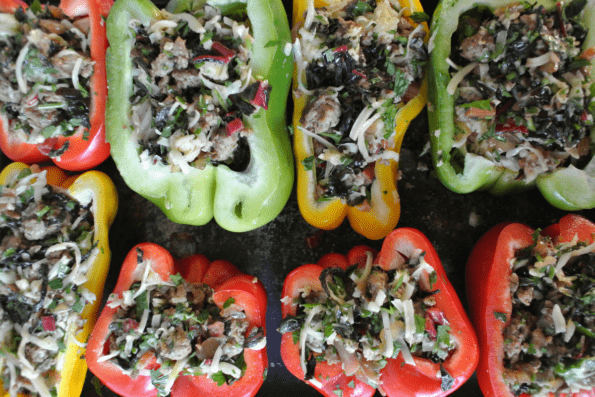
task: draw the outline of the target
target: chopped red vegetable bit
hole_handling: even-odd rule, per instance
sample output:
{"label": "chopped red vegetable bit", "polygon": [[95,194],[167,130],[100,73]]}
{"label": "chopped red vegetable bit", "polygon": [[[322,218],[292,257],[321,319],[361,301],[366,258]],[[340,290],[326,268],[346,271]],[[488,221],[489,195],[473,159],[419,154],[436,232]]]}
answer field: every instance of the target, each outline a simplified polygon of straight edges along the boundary
{"label": "chopped red vegetable bit", "polygon": [[226,130],[227,136],[229,136],[244,129],[244,126],[242,121],[240,118],[236,118],[226,125]]}

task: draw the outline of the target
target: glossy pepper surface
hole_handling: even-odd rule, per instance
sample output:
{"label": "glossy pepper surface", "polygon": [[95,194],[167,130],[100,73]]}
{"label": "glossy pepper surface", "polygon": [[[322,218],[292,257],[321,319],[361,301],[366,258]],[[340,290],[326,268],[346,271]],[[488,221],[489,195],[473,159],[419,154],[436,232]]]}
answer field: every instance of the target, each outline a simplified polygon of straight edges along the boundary
{"label": "glossy pepper surface", "polygon": [[[446,89],[451,78],[447,61],[451,53],[451,38],[457,29],[460,15],[478,6],[485,6],[493,9],[513,3],[506,0],[442,0],[436,9],[432,21],[431,31],[429,83],[428,114],[429,120],[431,149],[434,167],[439,178],[445,186],[457,193],[468,193],[477,190],[488,190],[493,194],[501,194],[526,189],[536,184],[546,200],[556,207],[566,210],[576,210],[595,207],[595,162],[593,158],[582,170],[572,165],[559,168],[553,172],[537,176],[536,180],[528,184],[521,180],[517,180],[518,173],[496,165],[482,156],[470,153],[466,154],[461,165],[453,157],[453,148],[455,133],[454,114],[455,98],[447,93]],[[591,0],[584,8],[581,19],[584,26],[591,28],[583,45],[583,49],[595,46],[595,8]],[[558,2],[551,0],[536,0],[537,4],[553,10]],[[592,63],[590,69],[593,74]]]}
{"label": "glossy pepper surface", "polygon": [[[452,386],[449,390],[442,390],[441,379],[437,375],[440,371],[440,365],[426,359],[414,357],[415,366],[405,363],[401,353],[396,359],[388,359],[387,365],[381,372],[382,387],[389,397],[401,396],[445,396],[457,389],[472,375],[477,363],[479,353],[475,333],[456,293],[448,280],[439,258],[431,243],[419,230],[408,228],[401,228],[395,230],[386,237],[379,254],[369,247],[359,246],[352,248],[346,256],[334,253],[325,255],[315,264],[309,264],[298,267],[285,278],[282,294],[282,317],[296,314],[297,306],[294,302],[305,289],[322,290],[319,276],[324,268],[333,267],[347,268],[352,265],[365,266],[367,252],[372,252],[375,257],[374,262],[384,270],[395,269],[397,261],[419,249],[425,252],[425,259],[434,269],[438,275],[435,288],[441,292],[434,295],[437,308],[443,311],[451,326],[450,335],[457,340],[457,348],[442,365],[454,379]],[[345,375],[340,364],[328,365],[325,361],[316,364],[315,378],[321,382],[323,388],[305,381],[327,397],[336,396],[335,392],[340,387],[343,396],[372,396],[376,390],[354,377]],[[285,333],[282,338],[281,349],[282,358],[288,370],[298,378],[303,379],[304,374],[300,364],[299,346],[293,342],[291,333]]]}
{"label": "glossy pepper surface", "polygon": [[[392,160],[387,165],[377,160],[374,170],[374,176],[376,180],[373,185],[370,206],[348,206],[343,199],[337,198],[327,201],[317,201],[315,196],[316,188],[316,169],[308,170],[302,165],[302,161],[308,157],[312,156],[311,139],[302,133],[298,127],[305,107],[310,97],[303,95],[296,96],[297,88],[297,67],[294,73],[294,111],[293,115],[294,137],[294,153],[297,166],[298,192],[298,204],[303,217],[311,225],[321,229],[328,230],[337,228],[347,217],[353,229],[358,233],[372,240],[381,239],[394,229],[398,222],[400,215],[400,200],[396,185],[398,169],[398,163]],[[396,115],[395,132],[395,147],[387,149],[399,153],[404,135],[411,121],[416,117],[426,104],[427,86],[427,79],[424,77],[419,93],[406,104],[401,106]],[[309,0],[293,0],[293,26],[299,26],[303,24]],[[404,15],[409,15],[414,12],[424,12],[419,0],[411,1],[399,1],[405,10]],[[328,3],[318,0],[314,1],[315,7],[322,7]]]}
{"label": "glossy pepper surface", "polygon": [[[286,14],[280,0],[250,0],[245,4],[255,40],[250,64],[253,74],[262,76],[272,87],[268,110],[262,109],[253,116],[244,118],[244,123],[255,132],[247,138],[250,149],[250,163],[246,170],[239,172],[233,171],[225,165],[212,166],[209,162],[204,169],[191,168],[188,173],[171,173],[167,167],[159,164],[143,166],[137,151],[139,145],[131,139],[132,130],[128,115],[132,109],[128,98],[133,94],[132,63],[130,55],[132,44],[128,23],[132,18],[147,24],[151,19],[163,18],[162,12],[147,0],[120,0],[115,3],[107,22],[107,33],[110,46],[107,53],[107,66],[110,91],[107,108],[107,137],[112,146],[111,154],[126,183],[135,191],[155,204],[174,222],[195,225],[204,225],[214,217],[219,225],[228,230],[238,232],[251,230],[266,224],[277,216],[287,201],[293,185],[293,167],[290,143],[285,126],[285,111],[291,73],[291,61],[284,51],[286,43],[291,42]],[[173,12],[181,12],[188,8],[189,1],[171,2],[167,9]]]}
{"label": "glossy pepper surface", "polygon": [[[242,308],[250,322],[247,330],[247,334],[255,327],[265,327],[267,297],[262,283],[252,276],[244,274],[231,263],[221,260],[210,262],[205,256],[197,254],[180,260],[174,260],[169,252],[156,244],[142,243],[133,248],[126,257],[113,293],[121,298],[123,292],[129,290],[133,283],[139,281],[141,276],[137,271],[139,263],[137,257],[138,250],[142,251],[144,260],[149,261],[152,269],[165,281],[169,281],[171,276],[179,273],[186,281],[193,283],[205,283],[214,289],[213,300],[221,308],[229,298],[234,298],[234,303]],[[142,397],[157,396],[157,389],[153,386],[150,376],[139,376],[133,379],[122,372],[122,368],[109,361],[98,361],[103,354],[110,332],[109,327],[115,318],[117,309],[105,306],[90,338],[86,356],[89,368],[106,386],[123,397]],[[216,382],[204,376],[180,376],[175,382],[171,391],[172,397],[201,396],[199,395],[238,397],[255,395],[264,380],[264,373],[268,365],[266,348],[258,350],[245,349],[243,353],[247,368],[243,376],[231,385],[217,386]]]}
{"label": "glossy pepper surface", "polygon": [[[63,367],[60,373],[61,379],[58,390],[58,397],[75,397],[80,395],[83,385],[87,370],[87,365],[84,357],[86,349],[79,346],[86,343],[97,318],[105,281],[109,268],[111,255],[108,238],[108,230],[116,215],[118,204],[118,198],[116,189],[110,178],[102,172],[96,171],[89,171],[78,176],[69,176],[62,170],[57,167],[53,166],[41,169],[47,171],[47,184],[68,189],[71,195],[83,204],[93,202],[91,208],[94,218],[94,242],[98,244],[100,250],[96,259],[88,273],[90,279],[82,285],[99,298],[92,304],[87,304],[80,316],[87,321],[81,332],[75,336],[77,343],[70,341],[67,345],[63,360]],[[4,168],[0,176],[0,184],[3,185],[29,166],[23,163],[13,163]],[[0,395],[4,397],[9,395],[5,390],[0,379]]]}
{"label": "glossy pepper surface", "polygon": [[[533,244],[535,230],[525,225],[517,223],[502,223],[489,230],[475,245],[468,260],[466,271],[466,286],[471,318],[477,334],[480,351],[480,358],[477,369],[477,377],[482,391],[486,397],[512,397],[513,393],[503,379],[504,342],[503,331],[508,324],[497,317],[494,313],[502,313],[510,320],[512,312],[512,303],[510,289],[511,262],[515,256],[517,251]],[[578,240],[593,243],[595,236],[595,224],[582,217],[575,215],[567,215],[554,224],[543,230],[541,234],[551,237],[554,242],[570,242],[576,236]],[[595,397],[595,390],[588,392],[576,393],[569,397]]]}
{"label": "glossy pepper surface", "polygon": [[[105,61],[105,56],[107,45],[105,26],[105,21],[113,0],[62,0],[58,6],[71,18],[88,15],[90,23],[90,54],[94,64],[90,85],[91,102],[89,120],[91,126],[87,134],[65,137],[61,136],[47,139],[42,144],[29,144],[18,139],[7,129],[4,120],[0,119],[0,148],[12,160],[29,164],[50,161],[49,152],[63,147],[67,143],[69,148],[60,156],[51,158],[54,163],[61,168],[73,171],[79,171],[91,169],[104,161],[110,155],[110,145],[106,142],[105,131],[105,109],[107,93]],[[26,4],[18,0],[0,0],[0,12],[13,12],[19,7],[27,8]]]}

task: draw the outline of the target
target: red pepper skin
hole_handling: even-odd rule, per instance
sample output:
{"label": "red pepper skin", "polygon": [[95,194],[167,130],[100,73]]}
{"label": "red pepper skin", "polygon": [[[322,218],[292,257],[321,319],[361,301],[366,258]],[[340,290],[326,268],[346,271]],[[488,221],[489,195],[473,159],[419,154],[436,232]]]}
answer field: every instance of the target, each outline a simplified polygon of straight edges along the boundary
{"label": "red pepper skin", "polygon": [[[218,260],[211,263],[204,255],[195,255],[179,260],[174,260],[169,252],[156,244],[142,243],[133,248],[126,257],[119,277],[113,293],[121,297],[139,277],[137,270],[137,249],[143,250],[143,259],[151,261],[152,269],[168,282],[170,276],[180,273],[185,280],[194,283],[206,283],[214,289],[214,302],[220,307],[232,296],[235,300],[235,304],[243,308],[250,322],[247,333],[254,327],[265,327],[266,305],[267,299],[264,287],[255,277],[244,274],[230,262]],[[103,310],[89,340],[86,357],[89,368],[107,387],[124,397],[150,397],[157,396],[157,391],[148,376],[139,376],[135,379],[122,373],[121,369],[109,361],[98,362],[99,358],[104,355],[110,325],[114,318],[117,309],[106,306]],[[245,349],[244,353],[247,369],[245,375],[230,386],[224,385],[220,387],[214,382],[204,376],[199,377],[183,376],[176,380],[171,392],[171,397],[188,397],[206,393],[210,396],[226,396],[231,397],[254,396],[263,382],[263,374],[268,365],[266,349],[256,350]]]}
{"label": "red pepper skin", "polygon": [[[477,333],[480,352],[480,358],[477,369],[477,377],[481,390],[486,397],[514,397],[502,377],[503,370],[504,344],[502,332],[508,324],[496,318],[494,312],[504,313],[509,322],[511,317],[512,303],[509,288],[509,281],[511,272],[510,261],[515,255],[516,251],[532,244],[535,230],[525,225],[517,223],[503,223],[493,227],[476,243],[467,262],[466,273],[467,296],[470,308],[470,315]],[[554,242],[571,240],[577,234],[580,241],[594,242],[595,224],[580,216],[571,214],[564,217],[557,223],[543,230],[541,234],[550,236]],[[575,393],[571,397],[595,397],[595,389],[589,392]]]}
{"label": "red pepper skin", "polygon": [[[68,141],[70,146],[63,155],[50,159],[59,167],[67,170],[76,171],[88,170],[103,162],[110,155],[110,147],[105,138],[105,107],[107,95],[107,86],[105,64],[105,55],[107,47],[104,16],[106,18],[113,0],[62,0],[58,6],[71,18],[87,15],[89,16],[92,35],[90,46],[91,58],[95,63],[90,85],[91,105],[89,119],[91,126],[88,132],[88,139],[84,140],[82,136],[61,137],[51,138],[39,145],[31,144],[21,141],[8,131],[0,118],[0,149],[12,160],[30,164],[49,161],[47,154],[50,150],[61,147]],[[0,12],[13,12],[19,7],[28,8],[27,4],[19,0],[0,0]]]}
{"label": "red pepper skin", "polygon": [[[335,390],[341,389],[344,397],[370,397],[374,394],[375,389],[360,381],[354,376],[345,376],[340,364],[329,365],[325,362],[319,362],[316,366],[314,377],[322,383],[322,389],[308,381],[304,381],[327,397],[336,397]],[[331,253],[324,256],[318,261],[316,265],[312,264],[303,265],[294,270],[286,277],[283,287],[282,298],[290,297],[286,300],[297,298],[302,290],[309,287],[313,290],[321,290],[319,276],[323,269],[329,267],[340,267],[344,269],[351,265],[346,256]],[[300,379],[304,379],[304,374],[300,364],[300,356],[299,345],[293,343],[291,332],[282,335],[281,348],[281,357],[287,369],[295,376]],[[290,303],[282,302],[282,317],[296,314],[297,305]],[[354,387],[348,386],[351,381]]]}
{"label": "red pepper skin", "polygon": [[[419,230],[408,228],[400,228],[393,231],[384,240],[381,251],[377,256],[374,250],[365,246],[356,246],[345,256],[338,254],[328,254],[321,258],[316,265],[312,264],[304,265],[291,272],[286,278],[282,293],[282,316],[295,315],[297,306],[293,301],[306,286],[316,290],[322,289],[318,278],[323,268],[335,266],[345,268],[356,263],[360,267],[364,267],[367,257],[366,251],[372,252],[375,258],[373,262],[385,270],[394,269],[397,264],[404,261],[402,254],[408,257],[415,250],[420,249],[426,252],[425,260],[436,270],[438,277],[434,286],[441,291],[433,296],[436,298],[436,308],[442,311],[450,322],[451,336],[457,340],[458,349],[442,364],[454,379],[453,387],[446,391],[441,391],[441,380],[436,375],[440,370],[440,365],[428,360],[414,357],[417,366],[405,365],[401,354],[395,359],[389,359],[388,363],[381,373],[382,387],[389,397],[409,397],[446,396],[458,388],[473,374],[479,358],[479,351],[475,334],[470,322],[454,289],[448,280],[439,258],[431,243]],[[327,397],[337,396],[333,393],[339,383],[344,396],[372,396],[374,389],[352,377],[344,376],[340,363],[330,366],[325,363],[317,363],[315,377],[323,376],[321,381],[324,386],[322,390],[313,386]],[[303,379],[303,373],[299,360],[299,346],[293,343],[291,333],[283,334],[281,346],[281,356],[288,370],[298,378]],[[343,387],[354,379],[355,388]],[[326,375],[332,376],[329,380],[325,380]]]}

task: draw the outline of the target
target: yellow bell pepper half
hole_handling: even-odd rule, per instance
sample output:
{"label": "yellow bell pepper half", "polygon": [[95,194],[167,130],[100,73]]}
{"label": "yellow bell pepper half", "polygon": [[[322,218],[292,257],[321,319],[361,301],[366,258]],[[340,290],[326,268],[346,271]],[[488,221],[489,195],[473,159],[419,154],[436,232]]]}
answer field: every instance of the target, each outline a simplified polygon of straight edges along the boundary
{"label": "yellow bell pepper half", "polygon": [[[99,249],[99,254],[88,272],[88,281],[82,285],[98,297],[92,304],[87,304],[80,315],[86,322],[81,332],[75,335],[70,334],[63,360],[63,365],[60,375],[61,379],[58,389],[58,397],[79,397],[83,387],[87,369],[85,358],[85,349],[78,345],[85,344],[96,321],[103,294],[104,283],[108,273],[111,256],[111,252],[109,248],[108,231],[116,215],[118,204],[118,195],[114,184],[106,174],[98,171],[89,171],[77,176],[70,176],[56,166],[40,168],[47,171],[47,184],[67,189],[73,197],[83,204],[92,203],[91,210],[94,217],[94,240]],[[0,175],[0,184],[4,185],[29,166],[23,163],[12,163],[3,169]],[[0,379],[0,397],[10,396]],[[39,168],[35,170],[37,165],[30,166],[33,172],[39,172]],[[79,344],[75,342],[70,338],[76,338]],[[26,396],[19,393],[19,397]]]}
{"label": "yellow bell pepper half", "polygon": [[[400,200],[396,185],[399,164],[392,159],[388,165],[378,161],[375,167],[375,180],[372,185],[370,206],[348,206],[344,200],[337,198],[327,201],[316,201],[316,169],[307,170],[302,164],[303,160],[313,155],[312,139],[301,132],[299,128],[303,110],[311,97],[297,92],[297,67],[294,67],[293,87],[294,111],[293,116],[294,138],[294,152],[297,168],[297,191],[299,208],[305,220],[311,225],[321,229],[328,230],[337,228],[347,216],[352,227],[356,232],[372,240],[377,240],[383,238],[396,227],[400,216]],[[419,93],[406,104],[402,104],[396,115],[395,144],[390,150],[399,153],[405,133],[411,121],[420,113],[427,101],[427,77],[424,76]],[[293,0],[293,32],[297,32],[297,27],[302,25],[309,0]],[[407,18],[414,12],[424,12],[419,0],[399,0],[401,6],[405,8],[404,14]],[[315,7],[322,7],[330,3],[319,0],[315,0]],[[424,21],[425,41],[429,39],[427,24]],[[415,22],[409,21],[415,26]]]}

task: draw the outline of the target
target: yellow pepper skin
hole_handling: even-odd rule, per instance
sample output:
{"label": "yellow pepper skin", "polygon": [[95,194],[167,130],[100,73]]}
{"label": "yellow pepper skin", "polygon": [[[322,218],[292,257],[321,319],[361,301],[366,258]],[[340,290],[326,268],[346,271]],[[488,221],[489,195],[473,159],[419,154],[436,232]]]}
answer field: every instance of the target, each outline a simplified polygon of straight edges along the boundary
{"label": "yellow pepper skin", "polygon": [[[294,108],[293,118],[294,136],[294,152],[297,169],[297,192],[299,208],[304,219],[313,226],[325,230],[331,230],[337,228],[347,216],[353,230],[371,240],[382,239],[396,227],[400,216],[400,200],[396,186],[398,163],[391,159],[389,165],[376,162],[375,169],[375,181],[372,183],[370,209],[361,205],[350,207],[340,198],[324,201],[316,201],[316,169],[306,170],[302,163],[304,159],[313,155],[312,139],[303,134],[298,128],[303,110],[310,97],[297,91],[297,68],[294,68],[293,90]],[[427,77],[424,77],[418,95],[410,100],[407,104],[401,106],[396,116],[395,139],[395,146],[387,149],[399,153],[405,133],[411,121],[420,113],[427,101]],[[303,23],[309,0],[293,0],[293,31],[296,32]],[[403,14],[407,16],[414,12],[424,12],[419,0],[399,0],[402,7],[408,7]],[[329,3],[319,0],[315,0],[315,7],[323,7]],[[427,24],[423,23],[426,34],[425,42],[429,39]]]}
{"label": "yellow pepper skin", "polygon": [[[111,256],[108,239],[108,231],[116,215],[118,204],[118,195],[114,184],[106,174],[98,171],[89,171],[77,176],[70,176],[56,166],[40,168],[47,171],[47,182],[51,185],[66,188],[72,196],[82,203],[93,201],[91,208],[94,218],[94,240],[98,245],[100,251],[94,263],[89,271],[89,279],[83,286],[93,293],[97,298],[93,304],[87,304],[81,314],[82,319],[87,320],[81,332],[75,338],[82,344],[86,343],[89,335],[96,321],[103,294],[104,283],[108,273]],[[85,349],[70,340],[66,345],[63,368],[60,373],[61,379],[58,390],[58,397],[75,397],[80,396],[83,386],[87,370],[87,365],[85,359]],[[12,163],[3,169],[0,175],[0,184],[3,185],[24,169],[31,167],[23,163]],[[9,393],[5,391],[2,381],[0,379],[0,397],[8,397]],[[19,397],[27,396],[19,393]]]}

